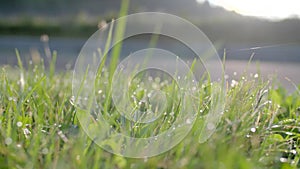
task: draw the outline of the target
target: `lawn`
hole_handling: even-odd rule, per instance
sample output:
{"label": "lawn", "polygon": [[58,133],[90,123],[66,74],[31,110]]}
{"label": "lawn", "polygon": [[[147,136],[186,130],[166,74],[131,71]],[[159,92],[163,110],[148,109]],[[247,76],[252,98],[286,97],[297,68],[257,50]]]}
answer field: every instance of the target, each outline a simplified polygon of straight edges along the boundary
{"label": "lawn", "polygon": [[[72,94],[72,71],[56,71],[55,67],[57,55],[56,51],[51,51],[52,55],[45,60],[36,56],[26,61],[16,49],[16,55],[18,59],[18,67],[2,66],[0,72],[0,169],[38,168],[81,169],[142,168],[189,168],[210,169],[214,168],[225,169],[240,169],[271,168],[286,169],[299,168],[300,148],[300,86],[295,86],[295,93],[289,93],[282,87],[275,88],[278,84],[268,81],[264,81],[260,74],[252,74],[245,71],[241,76],[229,75],[229,78],[224,78],[225,90],[225,108],[215,131],[207,141],[199,144],[199,137],[203,134],[202,129],[205,123],[205,117],[210,111],[213,100],[211,96],[213,87],[208,77],[199,81],[192,97],[201,106],[194,108],[195,120],[185,122],[193,126],[185,138],[177,145],[168,151],[153,157],[131,158],[112,154],[106,151],[117,149],[116,143],[108,140],[101,143],[102,148],[96,144],[96,137],[88,137],[84,130],[95,127],[93,122],[82,126],[79,119],[82,112],[78,104],[89,105],[84,103],[90,100]],[[162,132],[169,130],[180,115],[183,108],[181,98],[177,97],[180,89],[172,79],[164,81],[157,77],[150,78],[150,74],[141,74],[136,76],[129,86],[129,92],[132,97],[126,101],[142,113],[151,109],[157,111],[164,109],[164,113],[159,120],[152,124],[136,123],[127,120],[119,114],[111,99],[112,94],[110,90],[113,85],[113,73],[116,68],[121,46],[112,51],[114,56],[110,64],[100,64],[95,81],[95,89],[95,99],[100,108],[97,115],[93,112],[89,114],[93,120],[97,122],[99,113],[113,130],[124,133],[131,137],[144,138],[157,135]],[[152,100],[157,107],[142,101],[145,97],[151,99],[148,92],[151,87],[164,91],[168,101],[166,105],[161,105],[159,92]],[[120,16],[126,15],[127,6],[123,4]],[[117,85],[127,84],[126,78],[122,79]],[[184,102],[184,105],[195,105],[190,102]],[[146,79],[150,83],[141,83]],[[122,33],[122,27],[117,29]],[[166,141],[171,140],[167,136]]]}
{"label": "lawn", "polygon": [[[208,141],[201,144],[198,141],[200,129],[203,123],[202,115],[209,110],[205,103],[209,102],[209,83],[203,81],[199,90],[199,99],[202,98],[202,106],[192,129],[184,140],[171,150],[157,156],[139,159],[127,158],[109,153],[98,146],[84,133],[76,115],[78,112],[74,104],[74,97],[72,97],[72,71],[55,73],[55,64],[56,52],[46,68],[43,60],[36,62],[22,62],[19,58],[19,67],[5,66],[1,68],[0,83],[0,168],[140,168],[240,168],[250,168],[299,168],[299,145],[300,137],[299,133],[300,127],[299,123],[300,101],[299,88],[289,95],[284,88],[275,88],[267,81],[262,81],[259,74],[251,75],[246,72],[240,77],[232,76],[236,81],[226,81],[226,103],[225,110],[215,132]],[[115,107],[112,105],[107,108],[107,112],[102,112],[105,118],[113,125],[116,130],[121,130],[120,115],[116,115]],[[159,131],[148,128],[147,132],[141,134],[142,129],[134,131],[134,135],[147,136],[153,131]],[[165,121],[161,121],[161,131],[171,126]],[[174,111],[174,113],[165,115],[167,119],[171,119],[179,111]],[[100,98],[106,95],[109,90],[101,92]],[[164,87],[172,93],[177,90]],[[137,89],[133,84],[132,91]],[[159,81],[152,81],[160,85]],[[104,98],[103,105],[107,104]],[[102,74],[109,74],[107,71]],[[112,115],[107,116],[108,112]]]}

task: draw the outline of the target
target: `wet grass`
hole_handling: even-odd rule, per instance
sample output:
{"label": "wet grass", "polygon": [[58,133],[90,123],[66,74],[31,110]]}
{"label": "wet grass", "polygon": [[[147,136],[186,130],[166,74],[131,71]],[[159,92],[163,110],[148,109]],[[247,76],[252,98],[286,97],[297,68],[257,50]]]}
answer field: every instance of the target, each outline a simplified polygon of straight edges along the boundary
{"label": "wet grass", "polygon": [[[211,90],[209,81],[200,81],[199,86],[196,90],[196,99],[201,102],[197,118],[192,129],[181,143],[169,151],[155,157],[140,159],[127,158],[111,154],[100,148],[84,132],[76,116],[78,111],[73,103],[84,102],[85,98],[77,98],[72,95],[72,71],[55,73],[56,52],[52,52],[52,56],[48,56],[46,65],[42,59],[36,59],[28,62],[22,62],[17,51],[18,63],[17,67],[6,66],[1,68],[0,73],[0,168],[64,168],[90,168],[94,169],[129,168],[194,168],[207,169],[218,168],[222,169],[226,168],[231,169],[275,168],[282,169],[299,168],[300,122],[300,99],[299,86],[295,93],[289,94],[282,88],[275,88],[267,81],[263,81],[258,74],[253,75],[246,72],[240,76],[230,75],[230,80],[226,78],[226,103],[225,110],[214,134],[205,143],[199,144],[199,137],[203,124],[204,116],[210,109],[209,104],[211,100]],[[112,76],[118,62],[118,56],[120,52],[120,47],[116,47],[112,53],[114,55],[110,67],[101,62],[99,69],[100,80],[96,78],[96,98],[102,109],[101,113],[114,130],[136,137],[149,137],[169,129],[178,115],[180,99],[174,96],[178,91],[175,84],[171,81],[167,81],[154,77],[140,75],[136,77],[129,89],[132,95],[129,101],[135,109],[143,112],[156,107],[147,103],[151,93],[147,93],[145,89],[158,88],[168,93],[168,103],[165,107],[165,112],[160,120],[152,125],[143,125],[138,123],[124,122],[123,118],[119,115],[111,101],[111,94]],[[159,98],[154,98],[156,105],[160,106]],[[107,141],[106,146],[114,147],[113,143]],[[122,15],[126,15],[126,9],[123,4]],[[107,44],[111,41],[110,37]]]}
{"label": "wet grass", "polygon": [[[181,143],[171,150],[156,157],[141,159],[125,158],[111,154],[100,148],[83,132],[76,116],[76,109],[73,103],[71,78],[71,72],[55,73],[55,56],[49,68],[45,68],[43,60],[37,63],[30,62],[26,63],[28,68],[24,69],[20,59],[18,67],[2,67],[0,77],[0,168],[128,168],[231,168],[248,169],[259,168],[300,168],[299,162],[300,120],[299,116],[300,110],[300,96],[298,91],[290,95],[282,88],[274,88],[260,78],[259,74],[253,75],[244,74],[240,77],[232,75],[233,81],[227,81],[226,106],[224,113],[216,131],[208,141],[202,144],[198,143],[199,132],[203,122],[200,114],[188,136]],[[200,109],[200,113],[206,113],[209,109],[205,103],[209,102],[210,90],[206,90],[208,83],[202,82],[199,92],[203,104]],[[112,104],[103,114],[116,130],[122,131],[120,116],[106,115],[112,112],[116,112]],[[169,104],[168,113],[160,123],[164,125],[161,130],[168,129],[177,112]],[[172,92],[171,84],[152,78],[147,78],[151,83]],[[134,98],[141,99],[143,94],[139,93],[144,86],[138,81],[131,87],[131,91],[135,93]],[[106,98],[108,90],[97,90],[98,96]],[[160,130],[149,130],[142,135],[148,136]],[[141,135],[143,128],[135,130],[133,136]],[[104,72],[102,78],[109,77],[109,72]],[[131,99],[132,104],[138,104],[137,100]],[[100,103],[105,106],[106,102]]]}

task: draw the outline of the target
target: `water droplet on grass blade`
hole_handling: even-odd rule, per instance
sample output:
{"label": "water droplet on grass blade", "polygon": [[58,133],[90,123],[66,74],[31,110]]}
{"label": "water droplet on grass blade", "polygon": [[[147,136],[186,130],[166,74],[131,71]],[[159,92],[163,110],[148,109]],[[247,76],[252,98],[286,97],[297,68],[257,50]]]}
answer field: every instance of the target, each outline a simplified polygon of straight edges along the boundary
{"label": "water droplet on grass blade", "polygon": [[12,143],[12,139],[9,137],[5,139],[5,143],[6,145],[10,145]]}
{"label": "water droplet on grass blade", "polygon": [[231,83],[231,87],[234,87],[238,85],[238,82],[234,80],[232,80]]}
{"label": "water droplet on grass blade", "polygon": [[295,150],[291,150],[290,152],[295,155],[297,154],[297,151]]}
{"label": "water droplet on grass blade", "polygon": [[22,122],[18,121],[20,122],[17,122],[17,127],[22,127],[23,123],[22,125]]}
{"label": "water droplet on grass blade", "polygon": [[289,160],[286,158],[282,158],[284,157],[280,158],[280,162],[285,163]]}
{"label": "water droplet on grass blade", "polygon": [[29,137],[31,133],[29,129],[25,128],[23,129],[23,133],[25,136],[25,138],[29,138]]}
{"label": "water droplet on grass blade", "polygon": [[291,132],[285,132],[286,135],[295,135]]}

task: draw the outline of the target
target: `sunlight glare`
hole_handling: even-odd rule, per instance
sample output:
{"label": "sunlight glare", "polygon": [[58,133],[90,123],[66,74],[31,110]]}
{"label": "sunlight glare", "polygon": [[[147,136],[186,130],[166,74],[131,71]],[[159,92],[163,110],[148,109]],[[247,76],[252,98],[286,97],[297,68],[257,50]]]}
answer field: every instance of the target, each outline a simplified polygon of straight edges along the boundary
{"label": "sunlight glare", "polygon": [[[285,18],[296,15],[300,17],[300,1],[296,0],[284,0],[286,1],[280,0],[276,1],[272,0],[209,0],[210,3],[214,5],[221,6],[228,10],[234,11],[241,14],[250,16],[265,17],[263,18],[278,19]],[[197,0],[197,2],[204,2],[204,0]]]}

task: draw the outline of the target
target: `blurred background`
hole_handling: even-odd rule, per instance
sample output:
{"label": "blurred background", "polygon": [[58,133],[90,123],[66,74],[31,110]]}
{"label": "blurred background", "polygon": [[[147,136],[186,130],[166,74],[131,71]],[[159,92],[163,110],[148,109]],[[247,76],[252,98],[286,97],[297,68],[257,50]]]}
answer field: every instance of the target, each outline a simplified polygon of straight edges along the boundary
{"label": "blurred background", "polygon": [[[164,12],[177,15],[190,21],[196,25],[205,33],[215,46],[221,58],[226,50],[226,73],[229,78],[234,78],[234,76],[240,76],[245,69],[252,54],[254,54],[253,59],[248,69],[248,74],[255,76],[256,72],[261,72],[262,77],[266,79],[276,76],[279,82],[289,91],[296,90],[291,81],[296,84],[300,84],[300,4],[297,0],[275,1],[267,0],[263,1],[253,0],[244,0],[238,1],[226,0],[131,0],[128,13],[144,12],[149,11]],[[52,50],[56,50],[58,54],[57,66],[59,70],[67,70],[72,68],[81,49],[87,39],[96,31],[107,22],[114,18],[118,18],[118,11],[120,10],[121,0],[25,0],[11,0],[9,1],[1,0],[0,7],[0,65],[15,65],[17,61],[15,54],[15,49],[19,49],[22,59],[27,60],[32,60],[34,55],[45,59],[50,52],[46,50],[48,47]],[[143,44],[140,37],[139,41],[133,40],[127,44],[125,52],[134,52],[135,48],[138,44]]]}

